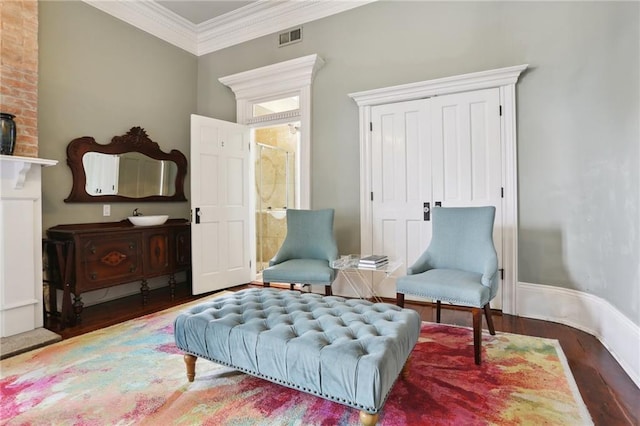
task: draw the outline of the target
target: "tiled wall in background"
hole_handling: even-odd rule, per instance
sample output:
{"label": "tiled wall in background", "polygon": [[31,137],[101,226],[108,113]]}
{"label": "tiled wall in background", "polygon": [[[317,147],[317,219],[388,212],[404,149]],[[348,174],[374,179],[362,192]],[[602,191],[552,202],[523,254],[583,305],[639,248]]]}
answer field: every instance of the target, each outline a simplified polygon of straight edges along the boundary
{"label": "tiled wall in background", "polygon": [[[285,238],[287,232],[285,214],[282,210],[285,206],[291,208],[295,207],[295,186],[295,152],[297,144],[297,136],[291,133],[290,129],[287,125],[255,129],[255,141],[270,146],[281,148],[279,150],[257,149],[256,162],[256,230],[257,272],[261,271],[268,261],[276,254]],[[289,185],[287,185],[286,160],[287,156],[284,150],[289,151]],[[275,215],[269,212],[269,208],[281,211]]]}

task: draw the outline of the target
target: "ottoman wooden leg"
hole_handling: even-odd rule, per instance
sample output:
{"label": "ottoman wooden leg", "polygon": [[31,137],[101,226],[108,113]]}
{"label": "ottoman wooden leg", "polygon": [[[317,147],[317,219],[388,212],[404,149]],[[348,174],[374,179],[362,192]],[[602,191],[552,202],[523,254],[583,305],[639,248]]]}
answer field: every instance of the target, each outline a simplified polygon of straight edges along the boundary
{"label": "ottoman wooden leg", "polygon": [[400,374],[402,378],[406,380],[407,379],[409,378],[409,373],[410,363],[411,357],[408,357],[402,369]]}
{"label": "ottoman wooden leg", "polygon": [[193,382],[195,378],[195,368],[197,357],[190,354],[185,354],[184,357],[185,365],[186,363],[187,377],[189,382]]}
{"label": "ottoman wooden leg", "polygon": [[360,421],[363,426],[372,426],[376,425],[379,417],[379,413],[373,414],[372,414],[362,411],[360,411],[359,415]]}

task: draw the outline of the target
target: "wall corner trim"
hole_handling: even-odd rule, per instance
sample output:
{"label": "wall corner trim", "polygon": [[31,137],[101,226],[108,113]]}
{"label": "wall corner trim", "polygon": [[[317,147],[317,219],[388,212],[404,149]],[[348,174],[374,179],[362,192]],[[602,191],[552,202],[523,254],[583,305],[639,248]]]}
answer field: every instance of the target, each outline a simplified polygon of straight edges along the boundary
{"label": "wall corner trim", "polygon": [[640,326],[635,324],[607,301],[589,293],[547,285],[517,282],[517,315],[529,318],[551,321],[570,326],[588,333],[596,337],[618,362],[636,385],[640,389]]}

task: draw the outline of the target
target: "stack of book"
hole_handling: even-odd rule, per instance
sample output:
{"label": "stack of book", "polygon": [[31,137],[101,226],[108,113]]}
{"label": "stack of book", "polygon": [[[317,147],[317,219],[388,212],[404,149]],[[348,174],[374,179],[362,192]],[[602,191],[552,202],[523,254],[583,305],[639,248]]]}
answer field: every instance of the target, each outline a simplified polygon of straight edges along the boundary
{"label": "stack of book", "polygon": [[389,261],[387,256],[383,255],[371,255],[362,258],[359,260],[358,265],[359,268],[372,269],[378,269],[383,267],[387,265]]}

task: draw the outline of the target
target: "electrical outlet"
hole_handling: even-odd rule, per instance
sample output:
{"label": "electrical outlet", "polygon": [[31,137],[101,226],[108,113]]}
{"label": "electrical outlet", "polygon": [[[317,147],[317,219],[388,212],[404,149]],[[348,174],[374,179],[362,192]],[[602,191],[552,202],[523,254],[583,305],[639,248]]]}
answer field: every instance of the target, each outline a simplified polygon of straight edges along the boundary
{"label": "electrical outlet", "polygon": [[103,206],[103,216],[110,216],[111,214],[111,206],[107,204],[106,204],[104,205]]}

